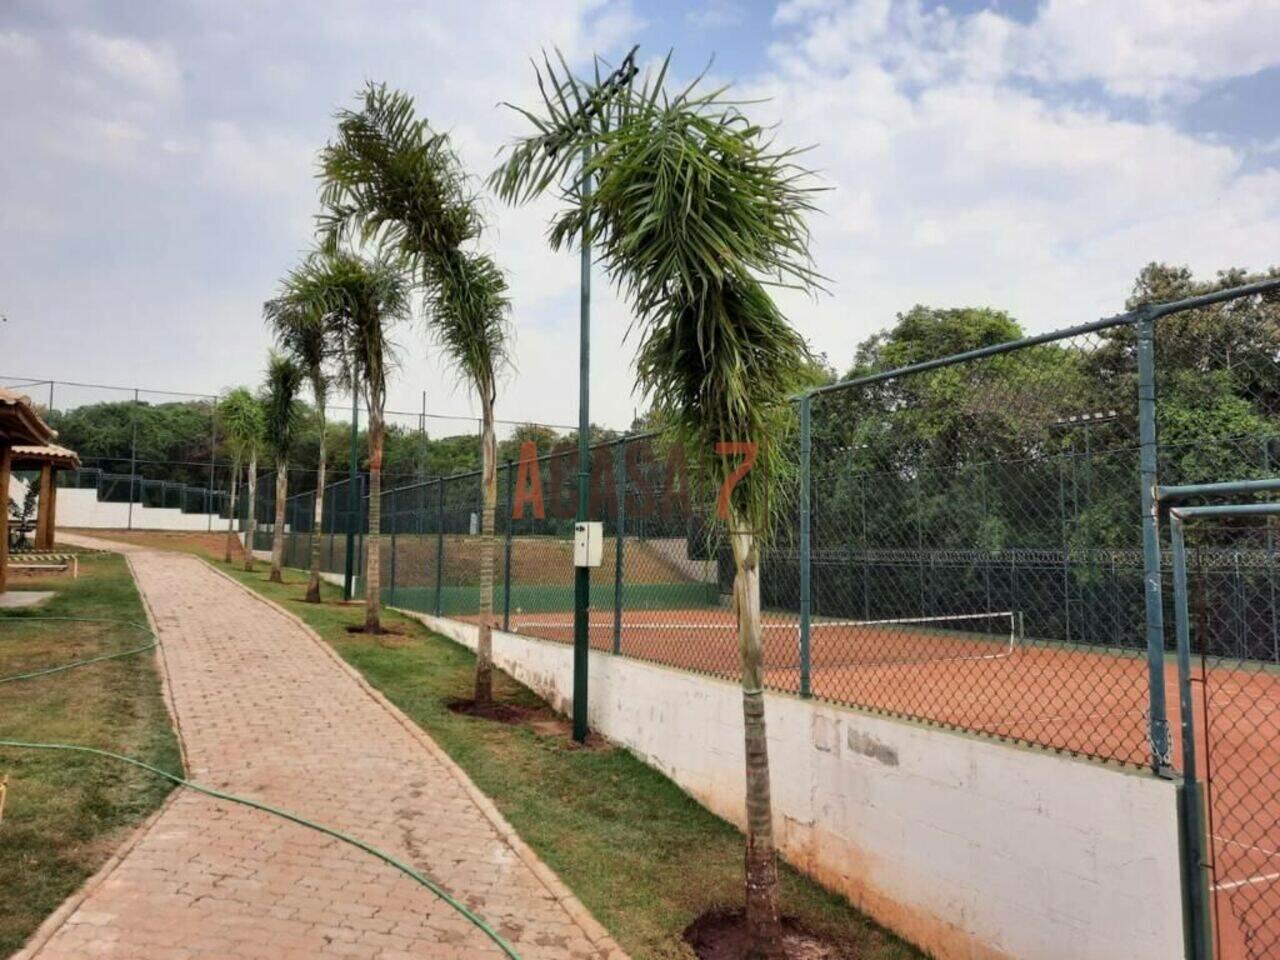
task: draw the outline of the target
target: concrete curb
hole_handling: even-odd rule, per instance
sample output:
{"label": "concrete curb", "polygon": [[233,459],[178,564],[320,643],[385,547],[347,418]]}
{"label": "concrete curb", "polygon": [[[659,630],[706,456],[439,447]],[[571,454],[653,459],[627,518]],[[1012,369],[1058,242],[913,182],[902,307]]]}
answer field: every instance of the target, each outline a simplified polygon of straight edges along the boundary
{"label": "concrete curb", "polygon": [[196,557],[212,571],[226,579],[258,601],[300,627],[340,669],[353,679],[363,692],[384,709],[428,752],[449,771],[492,825],[499,836],[530,869],[552,897],[581,929],[586,937],[601,953],[602,960],[629,960],[628,956],[574,894],[522,839],[493,803],[474,783],[462,768],[429,736],[339,655],[320,635],[298,616],[258,593],[203,558]]}

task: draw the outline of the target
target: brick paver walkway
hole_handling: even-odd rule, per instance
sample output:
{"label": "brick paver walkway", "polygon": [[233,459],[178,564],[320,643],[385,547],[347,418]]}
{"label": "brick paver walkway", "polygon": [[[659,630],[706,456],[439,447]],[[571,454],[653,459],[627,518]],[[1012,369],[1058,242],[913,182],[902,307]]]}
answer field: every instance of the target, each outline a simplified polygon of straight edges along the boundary
{"label": "brick paver walkway", "polygon": [[[523,847],[475,788],[422,732],[382,700],[301,624],[191,556],[124,547],[159,633],[170,694],[192,780],[272,804],[352,834],[410,862],[486,919],[527,959],[626,958],[558,880]],[[497,947],[456,912],[406,876],[351,846],[262,812],[181,790],[128,850],[46,925],[20,957],[43,960],[96,957],[166,960],[341,957],[467,960],[503,956]]]}

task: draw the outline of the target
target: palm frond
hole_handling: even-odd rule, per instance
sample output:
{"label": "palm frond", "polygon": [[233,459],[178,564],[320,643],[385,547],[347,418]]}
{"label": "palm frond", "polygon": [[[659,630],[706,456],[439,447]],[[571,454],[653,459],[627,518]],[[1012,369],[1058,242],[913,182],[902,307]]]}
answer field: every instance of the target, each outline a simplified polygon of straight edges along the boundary
{"label": "palm frond", "polygon": [[247,388],[239,387],[230,391],[217,405],[218,431],[225,445],[230,449],[233,459],[239,462],[247,460],[261,453],[265,438],[265,419],[262,405]]}
{"label": "palm frond", "polygon": [[266,442],[279,461],[287,460],[296,441],[302,422],[302,409],[298,396],[304,376],[303,370],[292,358],[273,350],[269,355],[262,406],[264,418],[264,432]]}
{"label": "palm frond", "polygon": [[[734,514],[761,534],[768,533],[770,506],[785,488],[784,440],[791,418],[787,399],[807,381],[813,360],[806,342],[786,321],[767,290],[776,284],[817,292],[823,281],[810,260],[807,215],[815,209],[811,174],[797,163],[798,151],[775,148],[770,131],[751,122],[724,88],[701,93],[697,81],[671,95],[665,90],[669,57],[655,77],[629,82],[603,96],[597,86],[575,78],[563,63],[536,68],[543,101],[541,110],[520,112],[533,120],[534,131],[516,144],[489,182],[505,200],[521,203],[553,190],[566,202],[551,221],[549,239],[556,249],[590,236],[608,274],[633,306],[638,341],[636,384],[683,442],[690,471],[716,485],[738,464],[714,453],[717,442],[755,442],[760,452],[754,470],[734,489]],[[600,104],[584,123],[572,106],[577,103]]]}
{"label": "palm frond", "polygon": [[[339,136],[321,152],[321,200],[326,210],[320,221],[321,238],[330,246],[343,236],[379,246],[384,257],[402,256],[423,290],[430,333],[459,372],[492,403],[498,375],[508,362],[509,306],[505,276],[490,256],[469,249],[483,227],[476,196],[447,135],[433,131],[427,120],[418,118],[413,100],[405,94],[373,83],[362,93],[359,110],[339,113]],[[381,375],[371,363],[361,379],[376,383]]]}

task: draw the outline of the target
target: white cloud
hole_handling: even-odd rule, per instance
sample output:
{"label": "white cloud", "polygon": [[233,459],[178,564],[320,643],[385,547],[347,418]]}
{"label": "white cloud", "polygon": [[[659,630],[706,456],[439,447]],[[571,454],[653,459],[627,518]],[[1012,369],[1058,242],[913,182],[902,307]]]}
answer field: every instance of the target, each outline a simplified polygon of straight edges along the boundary
{"label": "white cloud", "polygon": [[174,51],[162,46],[151,45],[134,38],[121,36],[110,36],[86,30],[75,30],[71,36],[72,44],[86,55],[90,62],[104,72],[124,82],[144,94],[166,101],[178,95],[183,80]]}
{"label": "white cloud", "polygon": [[699,7],[686,13],[686,20],[697,28],[711,29],[735,25],[743,21],[744,11],[740,4],[731,0],[707,0]]}
{"label": "white cloud", "polygon": [[0,35],[0,61],[30,61],[39,55],[40,51],[39,45],[35,38],[17,31],[2,31]]}
{"label": "white cloud", "polygon": [[[286,0],[262,0],[250,7],[174,0],[160,32],[135,37],[92,4],[77,8],[77,23],[0,26],[0,110],[22,135],[0,153],[0,285],[11,322],[38,322],[42,334],[3,345],[11,372],[199,390],[259,380],[266,341],[259,306],[309,244],[316,201],[312,156],[332,130],[332,112],[370,78],[410,91],[436,127],[451,132],[468,167],[483,176],[523,122],[498,102],[536,103],[530,57],[556,46],[580,66],[593,49],[619,54],[631,44],[640,19],[631,3],[600,0],[479,0],[463,5],[386,0],[376,18],[342,0],[318,0],[305,18]],[[1190,1],[1143,19],[1116,2],[1076,10],[1093,27],[1076,36],[1057,1],[1027,25],[992,12],[962,15],[901,0],[793,0],[778,8],[771,58],[739,83],[739,94],[774,98],[750,109],[754,119],[779,121],[779,143],[818,146],[806,158],[830,186],[813,221],[815,257],[833,292],[815,302],[788,294],[784,305],[816,346],[844,367],[857,343],[915,302],[1006,306],[1036,330],[1115,312],[1143,262],[1163,258],[1207,272],[1226,265],[1264,266],[1280,247],[1280,174],[1256,167],[1258,156],[1188,135],[1167,123],[1124,119],[1104,102],[1078,103],[1064,82],[1084,79],[1143,97],[1187,96],[1197,78],[1249,71],[1275,54],[1266,44],[1267,10],[1258,10],[1252,37],[1239,30],[1245,0],[1224,0],[1209,11]],[[513,210],[491,200],[484,245],[510,273],[519,373],[503,385],[500,416],[573,423],[577,396],[577,256],[546,248],[549,201]],[[597,275],[593,369],[595,420],[622,427],[633,413],[626,309]],[[402,333],[406,361],[390,393],[393,407],[415,409],[425,388],[431,411],[476,411],[416,328]],[[1103,27],[1124,40],[1089,51]]]}
{"label": "white cloud", "polygon": [[[1078,322],[1118,310],[1138,269],[1153,258],[1188,264],[1205,273],[1227,266],[1266,267],[1280,247],[1280,173],[1244,174],[1244,152],[1183,133],[1164,122],[1119,119],[1104,107],[1041,98],[1008,70],[1010,38],[1025,27],[989,14],[963,17],[877,2],[846,4],[809,0],[783,6],[777,19],[788,31],[772,50],[776,70],[745,90],[748,96],[768,96],[761,119],[779,121],[782,143],[817,145],[806,159],[834,190],[819,201],[828,214],[814,219],[814,253],[820,270],[833,280],[832,295],[813,302],[796,296],[784,298],[793,317],[818,348],[843,367],[857,342],[913,303],[996,305],[1010,309],[1035,331]],[[985,70],[975,50],[998,51],[1007,66]],[[1057,68],[1075,74],[1079,69],[1062,61]]]}
{"label": "white cloud", "polygon": [[1247,75],[1280,63],[1280,4],[1269,0],[1051,0],[1020,39],[1025,59],[1022,69],[1049,80],[1097,79],[1115,94],[1152,98],[1178,93],[1210,81]]}
{"label": "white cloud", "polygon": [[898,78],[924,84],[944,78],[1029,77],[1049,84],[1095,80],[1112,94],[1153,100],[1187,93],[1206,82],[1247,75],[1280,63],[1280,4],[1267,0],[1050,0],[1024,25],[991,10],[959,15],[942,6],[927,10],[919,0],[789,0],[779,7],[774,22],[785,28],[800,28],[801,34],[788,42],[816,66],[835,70],[868,58],[889,65]]}

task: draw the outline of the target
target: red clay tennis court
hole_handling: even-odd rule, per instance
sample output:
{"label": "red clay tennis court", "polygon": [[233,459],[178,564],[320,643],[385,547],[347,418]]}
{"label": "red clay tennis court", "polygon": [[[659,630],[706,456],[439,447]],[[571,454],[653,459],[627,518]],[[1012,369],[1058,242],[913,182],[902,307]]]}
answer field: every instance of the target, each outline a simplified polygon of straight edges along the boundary
{"label": "red clay tennis court", "polygon": [[[1148,669],[1144,651],[1106,649],[1040,642],[1023,637],[1017,613],[1005,611],[883,621],[814,620],[811,627],[811,694],[818,699],[1039,746],[1059,752],[1140,767],[1148,766]],[[1280,709],[1280,674],[1262,669],[1247,671],[1197,663],[1196,723],[1200,771],[1210,797],[1211,906],[1222,960],[1280,958],[1280,744],[1265,734]],[[736,624],[732,610],[720,608],[624,610],[618,622],[611,611],[593,611],[588,622],[592,648],[730,679],[738,677],[739,659]],[[764,615],[765,682],[771,690],[800,692],[800,631],[795,616]],[[570,613],[511,613],[511,631],[561,643],[572,643],[573,625]],[[1181,752],[1176,664],[1167,657],[1165,679],[1175,763]]]}

